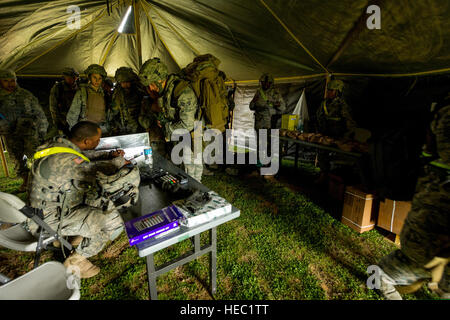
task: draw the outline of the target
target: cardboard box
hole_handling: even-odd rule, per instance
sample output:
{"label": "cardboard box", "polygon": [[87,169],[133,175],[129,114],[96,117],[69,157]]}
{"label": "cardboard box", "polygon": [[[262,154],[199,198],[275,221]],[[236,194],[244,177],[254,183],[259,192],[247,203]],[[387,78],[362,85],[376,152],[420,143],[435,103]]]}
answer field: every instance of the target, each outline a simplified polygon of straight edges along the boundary
{"label": "cardboard box", "polygon": [[386,201],[380,202],[380,206],[378,218],[377,225],[382,228],[396,234],[400,234],[402,228],[405,220],[408,214],[411,209],[411,201],[396,201],[388,199],[384,199]]}
{"label": "cardboard box", "polygon": [[376,224],[376,202],[373,195],[360,190],[357,187],[346,187],[344,198],[343,210],[341,222],[358,232],[361,233],[372,230]]}
{"label": "cardboard box", "polygon": [[297,115],[290,115],[284,114],[286,115],[282,115],[282,129],[291,130],[296,130],[298,125],[299,120],[299,116]]}

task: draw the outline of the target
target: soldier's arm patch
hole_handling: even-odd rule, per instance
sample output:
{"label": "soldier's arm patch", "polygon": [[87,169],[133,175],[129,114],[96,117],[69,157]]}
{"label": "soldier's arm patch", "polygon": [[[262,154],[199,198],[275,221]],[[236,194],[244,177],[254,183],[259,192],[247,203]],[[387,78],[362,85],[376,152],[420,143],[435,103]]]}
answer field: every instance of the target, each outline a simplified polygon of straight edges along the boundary
{"label": "soldier's arm patch", "polygon": [[81,157],[77,157],[73,159],[74,162],[78,164],[80,164],[84,162],[84,158],[83,160]]}

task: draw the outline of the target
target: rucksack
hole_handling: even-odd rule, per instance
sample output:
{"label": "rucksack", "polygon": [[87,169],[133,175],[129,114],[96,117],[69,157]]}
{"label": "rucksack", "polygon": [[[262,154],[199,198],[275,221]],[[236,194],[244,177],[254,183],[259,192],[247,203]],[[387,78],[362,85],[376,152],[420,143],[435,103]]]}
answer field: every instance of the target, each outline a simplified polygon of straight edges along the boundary
{"label": "rucksack", "polygon": [[216,129],[224,133],[228,118],[228,94],[223,73],[218,68],[221,61],[209,53],[195,58],[193,62],[188,65],[181,71],[182,79],[176,86],[174,90],[174,96],[178,97],[187,86],[191,86],[197,97],[199,107],[196,117],[197,121],[203,119],[207,128]]}

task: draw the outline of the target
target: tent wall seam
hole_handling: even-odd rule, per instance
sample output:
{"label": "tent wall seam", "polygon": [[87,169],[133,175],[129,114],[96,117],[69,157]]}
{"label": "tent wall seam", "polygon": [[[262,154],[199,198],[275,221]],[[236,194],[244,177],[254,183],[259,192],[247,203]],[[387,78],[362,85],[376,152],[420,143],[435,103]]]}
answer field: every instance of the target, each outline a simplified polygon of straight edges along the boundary
{"label": "tent wall seam", "polygon": [[292,32],[276,14],[264,1],[265,0],[260,0],[261,3],[281,25],[285,30],[305,51],[314,61],[328,73],[330,73],[329,72],[326,67],[323,66],[320,62],[302,43]]}
{"label": "tent wall seam", "polygon": [[[100,9],[97,11],[103,11],[104,12],[83,27],[76,31],[72,33],[68,36],[59,42],[54,46],[48,49],[41,54],[32,59],[26,63],[16,70],[16,72],[21,70],[23,69],[38,59],[52,51],[70,39],[83,31],[88,27],[96,22],[106,14],[106,12],[104,9]],[[111,5],[112,9],[113,5]]]}
{"label": "tent wall seam", "polygon": [[106,60],[108,55],[109,55],[111,49],[118,36],[118,31],[116,31],[113,36],[109,43],[105,53],[102,59],[100,60],[99,65],[103,66]]}
{"label": "tent wall seam", "polygon": [[160,14],[158,10],[149,4],[146,4],[151,8],[149,9],[153,9],[158,15],[167,25],[185,44],[189,47],[196,56],[200,55],[200,52],[193,47],[176,29],[171,26],[170,22],[169,22]]}
{"label": "tent wall seam", "polygon": [[350,29],[334,54],[325,67],[329,68],[331,64],[333,64],[341,55],[345,50],[355,39],[361,31],[361,26],[365,25],[366,9],[370,4],[375,4],[381,6],[382,0],[368,0],[367,4],[364,6],[364,10],[355,23],[352,29]]}
{"label": "tent wall seam", "polygon": [[181,69],[181,67],[180,65],[174,57],[174,56],[161,36],[158,29],[157,29],[155,24],[153,20],[150,16],[145,8],[144,7],[144,12],[149,20],[155,31],[158,37],[163,44],[166,49],[174,62],[175,62],[180,69]]}
{"label": "tent wall seam", "polygon": [[135,17],[134,21],[136,37],[137,44],[138,62],[138,69],[140,69],[142,65],[142,49],[140,23],[140,6],[142,2],[141,0],[138,4],[138,0],[133,0],[134,16]]}

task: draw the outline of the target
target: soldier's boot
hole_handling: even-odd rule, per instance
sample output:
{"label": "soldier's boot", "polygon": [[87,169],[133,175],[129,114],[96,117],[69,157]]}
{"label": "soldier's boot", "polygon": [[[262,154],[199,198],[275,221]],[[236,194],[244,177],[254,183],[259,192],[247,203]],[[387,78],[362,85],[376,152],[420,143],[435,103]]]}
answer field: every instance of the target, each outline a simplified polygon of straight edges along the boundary
{"label": "soldier's boot", "polygon": [[400,294],[396,289],[392,282],[387,279],[383,274],[380,279],[380,288],[379,290],[387,300],[402,300],[402,298]]}
{"label": "soldier's boot", "polygon": [[94,265],[86,258],[75,252],[74,252],[65,260],[64,265],[66,268],[72,271],[72,273],[78,274],[81,279],[94,277],[96,275],[100,272],[100,268]]}
{"label": "soldier's boot", "polygon": [[[77,246],[82,242],[83,238],[82,236],[73,236],[75,237],[70,237],[69,242],[73,247],[75,247]],[[54,247],[58,248],[62,246],[61,245],[60,241],[57,240],[52,243]]]}

